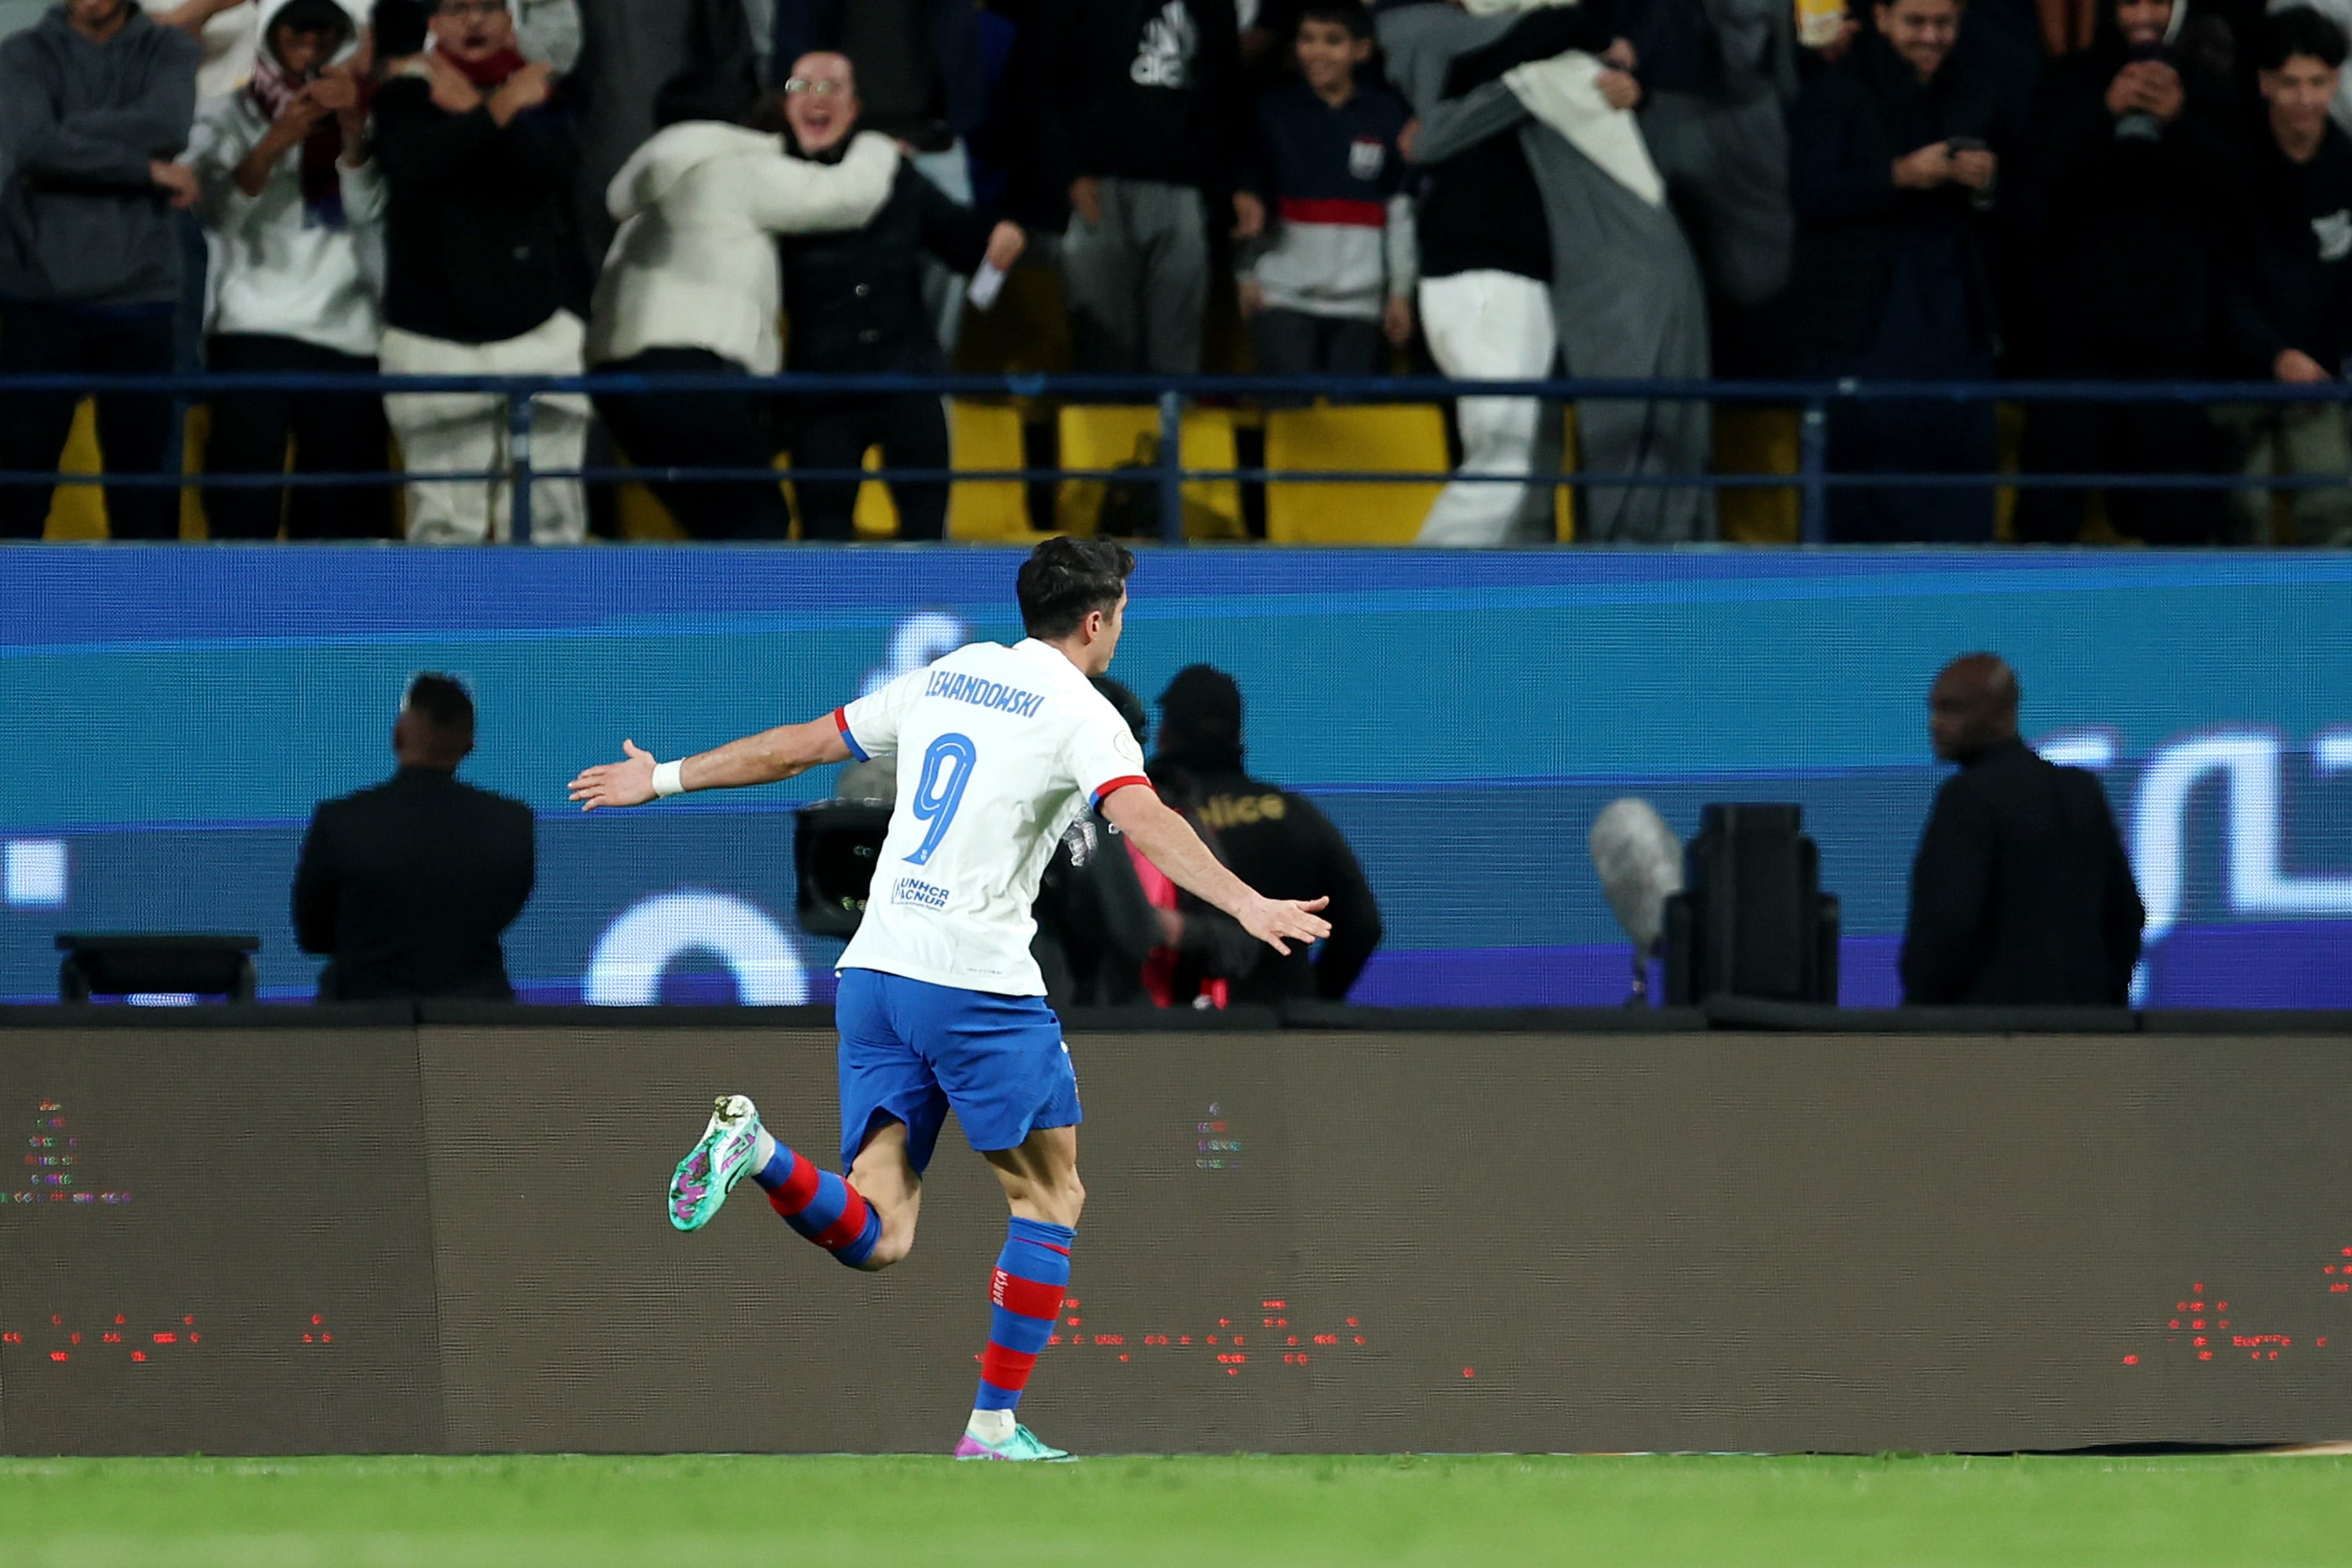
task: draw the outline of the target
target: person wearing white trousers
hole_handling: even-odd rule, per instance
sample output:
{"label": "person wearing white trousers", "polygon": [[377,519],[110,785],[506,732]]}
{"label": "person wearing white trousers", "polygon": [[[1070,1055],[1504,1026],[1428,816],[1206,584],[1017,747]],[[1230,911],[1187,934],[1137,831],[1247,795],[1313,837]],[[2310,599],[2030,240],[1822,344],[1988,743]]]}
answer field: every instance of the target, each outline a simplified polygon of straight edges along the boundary
{"label": "person wearing white trousers", "polygon": [[[429,393],[386,395],[386,412],[408,473],[504,474],[513,459],[507,401],[486,394]],[[581,375],[586,329],[578,315],[560,310],[529,332],[504,341],[476,344],[427,337],[389,327],[383,335],[379,359],[385,374]],[[445,480],[412,479],[407,488],[406,538],[414,543],[509,542],[512,535],[512,487],[500,478]],[[589,400],[579,394],[545,394],[532,398],[530,461],[535,469],[577,469],[583,467],[591,416]],[[586,536],[585,488],[572,479],[534,479],[529,539],[535,543],[577,543]]]}
{"label": "person wearing white trousers", "polygon": [[[1421,280],[1419,293],[1424,334],[1436,366],[1450,379],[1517,380],[1543,378],[1549,371],[1558,348],[1549,286],[1545,282],[1506,270],[1480,268]],[[1457,479],[1443,488],[1415,541],[1426,545],[1493,546],[1549,534],[1540,522],[1550,511],[1549,492],[1534,484]],[[1531,476],[1535,468],[1544,405],[1539,399],[1471,395],[1456,401],[1456,417],[1463,455],[1457,474]]]}

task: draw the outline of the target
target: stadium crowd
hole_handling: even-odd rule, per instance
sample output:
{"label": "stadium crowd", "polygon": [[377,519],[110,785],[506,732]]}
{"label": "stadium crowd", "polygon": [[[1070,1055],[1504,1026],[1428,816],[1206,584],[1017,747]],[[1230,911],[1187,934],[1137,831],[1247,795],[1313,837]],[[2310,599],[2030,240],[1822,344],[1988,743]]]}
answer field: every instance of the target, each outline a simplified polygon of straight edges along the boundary
{"label": "stadium crowd", "polygon": [[[801,469],[949,468],[950,412],[929,394],[775,400],[724,384],[761,374],[1003,369],[1066,330],[1070,369],[1154,376],[1218,369],[1366,377],[1428,368],[1453,378],[2336,381],[2352,350],[2352,101],[2342,77],[2352,0],[2276,7],[2239,0],[68,0],[1,2],[0,204],[0,375],[190,371],[560,374],[604,370],[706,376],[714,391],[534,400],[535,466],[765,468],[782,452]],[[505,538],[509,418],[494,395],[238,393],[211,401],[203,466],[263,481],[205,493],[211,538]],[[1457,470],[1420,524],[1424,543],[1487,544],[1550,534],[1555,473],[1696,475],[1727,460],[1714,412],[1698,401],[1583,398],[1567,425],[1528,399],[1468,396],[1454,410]],[[2343,404],[2036,403],[2011,454],[2027,473],[2352,475]],[[2018,541],[2352,544],[2352,488],[2322,483],[2284,492],[2219,489],[2025,489],[2005,528]],[[1839,403],[1827,445],[1840,472],[1992,473],[2004,438],[1992,403]],[[1840,488],[1830,534],[1842,542],[1990,542],[1997,498],[1983,489]],[[1579,538],[1664,543],[1719,536],[1714,491],[1650,483],[1581,491]],[[653,487],[690,537],[781,539],[795,525],[777,484],[742,479]],[[183,410],[161,393],[97,397],[96,436],[110,474],[178,472]],[[24,390],[0,395],[0,471],[53,471],[80,399]],[[115,485],[105,495],[112,537],[179,538],[177,492]],[[583,539],[599,510],[576,481],[533,487],[533,539]],[[856,485],[813,480],[795,487],[802,537],[851,538]],[[392,437],[411,472],[403,504],[372,488],[274,488],[265,476],[384,468]],[[898,537],[943,537],[948,485],[919,479],[894,486]],[[0,538],[42,535],[49,490],[0,485]]]}

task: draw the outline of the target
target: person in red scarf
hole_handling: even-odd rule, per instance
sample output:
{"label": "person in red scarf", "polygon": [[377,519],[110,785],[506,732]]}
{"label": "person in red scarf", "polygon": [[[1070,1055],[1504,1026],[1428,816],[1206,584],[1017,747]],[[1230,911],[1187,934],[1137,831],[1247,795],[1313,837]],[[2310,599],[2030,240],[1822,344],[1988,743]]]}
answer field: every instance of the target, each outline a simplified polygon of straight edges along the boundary
{"label": "person in red scarf", "polygon": [[[588,281],[570,209],[580,156],[569,91],[545,62],[525,62],[505,0],[441,0],[428,18],[429,48],[382,86],[374,105],[376,149],[389,190],[383,370],[394,374],[578,374],[582,372]],[[513,497],[498,477],[429,480],[427,474],[497,476],[509,462],[505,399],[491,395],[402,393],[384,399],[410,474],[407,538],[413,542],[475,542],[509,537]],[[532,399],[532,461],[543,470],[581,467],[590,413],[584,395],[551,393]],[[532,541],[574,542],[585,535],[585,500],[578,480],[540,480],[532,488]]]}
{"label": "person in red scarf", "polygon": [[[383,184],[369,149],[367,71],[361,15],[340,0],[267,0],[262,8],[263,46],[247,86],[205,105],[197,144],[202,215],[215,244],[217,297],[207,361],[219,372],[373,374],[381,332]],[[226,394],[214,398],[205,464],[215,473],[272,473],[284,469],[290,437],[295,473],[377,473],[389,462],[381,402],[368,394],[274,392]],[[205,493],[209,533],[214,539],[317,539],[383,537],[390,531],[389,495],[378,487],[214,488]]]}

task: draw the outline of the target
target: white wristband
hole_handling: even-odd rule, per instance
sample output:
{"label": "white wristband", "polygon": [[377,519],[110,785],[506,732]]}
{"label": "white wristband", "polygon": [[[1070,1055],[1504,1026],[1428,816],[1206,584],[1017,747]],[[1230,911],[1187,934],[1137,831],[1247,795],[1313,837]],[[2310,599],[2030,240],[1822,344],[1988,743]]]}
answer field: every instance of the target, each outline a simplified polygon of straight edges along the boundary
{"label": "white wristband", "polygon": [[682,760],[657,763],[652,774],[652,786],[657,797],[667,798],[685,792],[686,787],[682,781]]}

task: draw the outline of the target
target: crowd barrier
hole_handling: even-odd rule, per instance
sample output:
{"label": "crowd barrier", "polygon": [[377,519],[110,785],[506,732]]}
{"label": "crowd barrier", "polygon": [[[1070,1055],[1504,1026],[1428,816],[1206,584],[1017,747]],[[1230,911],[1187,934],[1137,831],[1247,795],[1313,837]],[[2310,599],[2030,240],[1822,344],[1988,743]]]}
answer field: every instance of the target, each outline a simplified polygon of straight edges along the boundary
{"label": "crowd barrier", "polygon": [[[2352,1097],[2341,1058],[2352,1016],[2193,1017],[1954,1018],[1767,1013],[1744,1030],[1617,1012],[1513,1016],[1475,1031],[1458,1016],[1156,1020],[1147,1032],[1073,1019],[1088,1195],[1069,1300],[1023,1414],[1076,1451],[2034,1450],[2146,1444],[2251,1445],[2343,1438],[2352,1419],[2352,1190],[2341,1152]],[[834,1267],[747,1196],[691,1237],[665,1223],[662,1188],[714,1092],[750,1090],[781,1137],[831,1163],[833,1041],[823,1009],[622,1013],[435,1006],[7,1012],[0,1020],[0,1124],[26,1153],[0,1192],[0,1451],[16,1454],[604,1451],[940,1451],[969,1403],[1003,1213],[992,1180],[950,1128],[929,1180],[914,1257],[878,1279]]]}
{"label": "crowd barrier", "polygon": [[[2344,485],[2347,475],[2215,472],[2150,474],[1977,472],[1958,474],[1842,472],[1829,467],[1829,416],[1840,405],[1866,403],[2042,405],[2065,403],[2223,405],[2341,403],[2352,398],[2352,382],[2295,386],[2278,383],[1717,381],[1565,378],[1479,381],[1437,377],[1232,376],[1138,377],[1036,374],[719,376],[371,376],[288,373],[258,375],[0,376],[0,395],[148,393],[191,402],[237,391],[476,394],[504,399],[508,464],[495,470],[433,470],[321,475],[118,474],[0,472],[0,486],[100,485],[177,489],[378,486],[420,479],[513,485],[512,542],[530,542],[533,481],[577,480],[593,484],[722,482],[780,479],[775,468],[547,468],[533,463],[531,398],[551,394],[724,393],[792,398],[912,394],[1072,402],[1144,402],[1157,409],[1156,457],[1140,479],[1135,468],[1055,467],[814,468],[793,471],[796,480],[1087,481],[1152,484],[1162,542],[1186,542],[1183,493],[1188,484],[1276,482],[1427,485],[1432,474],[1362,468],[1307,469],[1187,465],[1181,440],[1184,410],[1201,400],[1331,399],[1346,405],[1449,401],[1461,396],[1523,396],[1566,404],[1598,401],[1703,402],[1719,405],[1793,408],[1799,414],[1797,458],[1791,472],[1562,472],[1535,477],[1558,488],[1796,489],[1801,542],[1828,541],[1828,496],[1833,489],[2177,489],[2284,491]],[[1467,474],[1453,477],[1475,483],[1527,483],[1524,475]]]}

